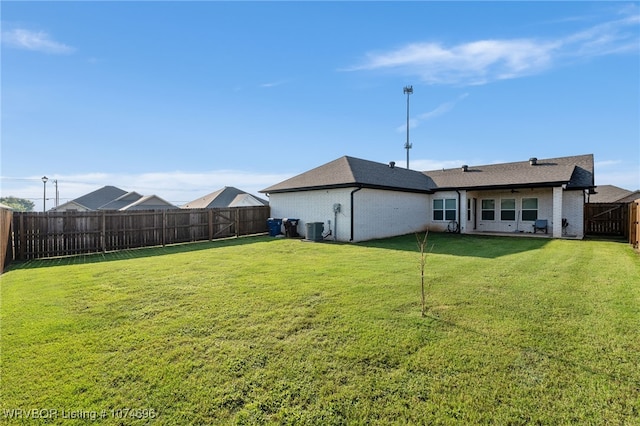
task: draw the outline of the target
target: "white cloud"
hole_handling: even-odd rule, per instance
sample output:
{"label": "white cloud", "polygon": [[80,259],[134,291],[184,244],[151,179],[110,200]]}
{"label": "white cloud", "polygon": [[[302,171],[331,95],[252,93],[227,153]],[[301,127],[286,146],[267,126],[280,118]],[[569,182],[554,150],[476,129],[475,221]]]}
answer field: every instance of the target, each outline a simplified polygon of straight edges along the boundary
{"label": "white cloud", "polygon": [[[225,186],[233,186],[264,199],[267,195],[257,192],[262,189],[289,178],[294,174],[285,174],[255,173],[238,170],[217,170],[197,173],[192,173],[179,171],[136,174],[97,173],[70,175],[51,175],[46,186],[47,194],[47,208],[54,207],[55,191],[54,179],[58,181],[59,198],[61,204],[107,185],[112,185],[127,191],[135,191],[143,195],[156,195],[177,205],[181,205],[215,191]],[[42,210],[43,184],[40,177],[33,177],[19,179],[2,178],[1,197],[12,196],[30,199],[36,203],[35,211]]]}
{"label": "white cloud", "polygon": [[[425,113],[418,114],[416,118],[411,118],[409,121],[409,129],[415,128],[423,121],[427,121],[443,115],[449,112],[454,109],[457,104],[468,96],[468,93],[464,93],[453,100],[442,103],[432,110]],[[396,132],[406,132],[406,123],[401,125],[396,128]]]}
{"label": "white cloud", "polygon": [[260,83],[260,87],[265,88],[270,88],[279,86],[285,83],[285,81],[277,81],[273,82],[269,82],[261,84]]}
{"label": "white cloud", "polygon": [[554,39],[526,38],[477,40],[450,46],[435,42],[421,42],[411,43],[391,51],[366,54],[363,63],[344,69],[348,71],[375,70],[391,70],[403,75],[416,76],[428,84],[461,85],[479,85],[498,80],[517,78],[540,73],[570,58],[585,58],[627,52],[638,52],[640,16],[634,11],[634,15],[599,24],[567,36]]}
{"label": "white cloud", "polygon": [[636,14],[625,18],[600,24],[569,36],[562,40],[562,46],[567,49],[566,53],[570,56],[590,57],[597,56],[628,52],[639,52],[638,24],[640,24],[640,15]]}
{"label": "white cloud", "polygon": [[70,54],[76,50],[72,47],[67,45],[53,40],[47,32],[39,31],[33,31],[25,29],[14,29],[2,32],[2,43],[7,46],[12,48],[35,51],[52,54]]}
{"label": "white cloud", "polygon": [[555,46],[551,43],[540,43],[533,40],[519,39],[521,40],[483,40],[447,47],[437,43],[414,43],[391,52],[378,54],[368,54],[364,64],[350,68],[351,71],[359,70],[394,69],[403,74],[418,76],[424,82],[430,84],[473,85],[485,84],[490,81],[517,77],[536,73],[548,68],[551,62],[551,53]]}
{"label": "white cloud", "polygon": [[640,165],[627,162],[620,160],[603,160],[601,161],[596,161],[594,165],[595,170],[594,172],[596,185],[614,185],[625,189],[632,190],[640,189]]}
{"label": "white cloud", "polygon": [[595,181],[596,185],[614,185],[632,191],[640,189],[640,171],[636,166],[635,170],[633,167],[624,169],[600,171],[596,165],[595,174]]}
{"label": "white cloud", "polygon": [[433,110],[426,113],[421,114],[418,116],[420,120],[429,120],[442,115],[450,111],[455,107],[457,103],[464,99],[468,96],[468,93],[464,93],[454,100],[443,103]]}
{"label": "white cloud", "polygon": [[623,163],[622,162],[621,160],[604,160],[602,161],[595,161],[594,167],[598,168],[601,167],[603,168],[608,167],[615,166]]}

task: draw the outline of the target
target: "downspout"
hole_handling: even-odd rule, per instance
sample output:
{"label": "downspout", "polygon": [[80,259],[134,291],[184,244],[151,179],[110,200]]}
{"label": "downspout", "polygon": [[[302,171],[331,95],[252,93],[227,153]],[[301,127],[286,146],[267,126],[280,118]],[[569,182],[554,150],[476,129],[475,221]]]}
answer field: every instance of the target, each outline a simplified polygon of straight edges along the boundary
{"label": "downspout", "polygon": [[362,189],[362,185],[350,192],[350,238],[349,242],[353,241],[354,237],[354,193],[359,191]]}
{"label": "downspout", "polygon": [[458,224],[457,229],[457,233],[461,234],[461,194],[458,189],[456,191],[458,195],[457,207],[457,211],[458,221],[457,219]]}

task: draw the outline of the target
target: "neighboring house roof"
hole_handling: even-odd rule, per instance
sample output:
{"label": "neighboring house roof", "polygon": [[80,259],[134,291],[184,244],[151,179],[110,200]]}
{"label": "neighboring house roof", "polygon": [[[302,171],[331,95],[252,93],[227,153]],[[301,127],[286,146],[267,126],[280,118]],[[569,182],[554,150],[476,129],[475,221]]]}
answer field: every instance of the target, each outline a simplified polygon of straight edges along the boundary
{"label": "neighboring house roof", "polygon": [[431,186],[436,190],[453,189],[477,189],[566,185],[567,189],[586,189],[594,187],[594,162],[592,154],[585,155],[544,159],[479,166],[467,167],[465,172],[464,167],[453,169],[439,170],[423,172],[432,180]]}
{"label": "neighboring house roof", "polygon": [[0,208],[10,210],[14,210],[13,208],[4,204],[0,203]]}
{"label": "neighboring house roof", "polygon": [[103,205],[98,208],[100,210],[120,210],[143,198],[142,195],[134,191],[123,194],[122,196],[121,196]]}
{"label": "neighboring house roof", "polygon": [[257,197],[255,197],[237,188],[224,186],[225,187],[183,205],[182,208],[188,208],[192,209],[203,208],[221,208],[232,207],[253,206],[268,205],[267,201]]}
{"label": "neighboring house roof", "polygon": [[291,192],[305,190],[347,187],[359,187],[396,190],[415,192],[431,192],[428,177],[421,172],[347,156],[344,156],[335,160],[274,185],[259,191],[265,193]]}
{"label": "neighboring house roof", "polygon": [[89,210],[95,210],[108,203],[127,193],[127,192],[114,186],[104,186],[104,187],[72,200],[73,203],[84,207]]}
{"label": "neighboring house roof", "polygon": [[80,211],[86,211],[91,210],[85,206],[82,205],[75,202],[75,201],[71,200],[51,209],[53,211],[73,211],[71,210]]}
{"label": "neighboring house roof", "polygon": [[144,196],[134,191],[128,192],[113,186],[106,186],[104,187],[58,206],[55,210],[90,210],[94,211],[99,210],[141,210],[178,208],[176,206],[154,195]]}
{"label": "neighboring house roof", "polygon": [[247,193],[248,194],[241,194],[237,195],[229,205],[229,207],[245,207],[260,206],[264,206],[269,205],[267,201],[260,198]]}
{"label": "neighboring house roof", "polygon": [[627,196],[617,201],[620,202],[632,202],[636,200],[640,199],[640,190],[636,190]]}
{"label": "neighboring house roof", "polygon": [[173,209],[177,208],[176,206],[159,197],[155,195],[150,195],[148,196],[143,196],[129,204],[120,208],[119,211],[132,210],[154,210],[169,209]]}
{"label": "neighboring house roof", "polygon": [[612,185],[600,185],[596,187],[596,193],[589,196],[589,203],[621,203],[630,202],[640,198],[640,191],[631,191]]}
{"label": "neighboring house roof", "polygon": [[441,190],[464,189],[478,189],[553,186],[566,185],[566,189],[588,189],[594,186],[594,163],[592,154],[537,160],[535,162],[527,161],[478,166],[463,168],[419,172],[346,156],[259,191],[265,193],[290,192],[304,190],[360,186],[364,187],[419,192],[431,192]]}

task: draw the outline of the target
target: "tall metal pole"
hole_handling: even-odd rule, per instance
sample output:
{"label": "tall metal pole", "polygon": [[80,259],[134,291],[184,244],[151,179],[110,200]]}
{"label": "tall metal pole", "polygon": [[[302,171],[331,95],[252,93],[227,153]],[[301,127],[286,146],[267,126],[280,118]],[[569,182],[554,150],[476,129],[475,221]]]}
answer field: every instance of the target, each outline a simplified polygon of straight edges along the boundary
{"label": "tall metal pole", "polygon": [[53,182],[54,182],[55,186],[55,207],[57,208],[59,204],[59,199],[58,182],[56,178]]}
{"label": "tall metal pole", "polygon": [[409,169],[409,151],[412,147],[412,145],[409,141],[409,97],[413,92],[413,88],[410,84],[409,86],[404,86],[403,93],[407,95],[407,106],[406,129],[406,139],[405,148],[407,151],[406,155],[407,157],[407,169]]}
{"label": "tall metal pole", "polygon": [[41,178],[44,186],[43,195],[43,213],[46,212],[46,184],[48,180],[49,179],[45,176],[44,176]]}

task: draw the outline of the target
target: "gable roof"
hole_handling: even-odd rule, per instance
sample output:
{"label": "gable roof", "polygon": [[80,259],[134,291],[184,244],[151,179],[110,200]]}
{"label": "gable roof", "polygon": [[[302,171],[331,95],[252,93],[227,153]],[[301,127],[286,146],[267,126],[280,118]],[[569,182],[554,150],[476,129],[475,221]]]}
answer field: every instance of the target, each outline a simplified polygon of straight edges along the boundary
{"label": "gable roof", "polygon": [[500,188],[554,186],[566,185],[566,189],[586,189],[594,187],[594,162],[592,154],[585,155],[544,159],[535,159],[535,162],[525,161],[469,167],[464,171],[463,167],[454,169],[438,170],[423,172],[430,178],[432,188],[439,190],[450,189],[479,189]]}
{"label": "gable roof", "polygon": [[429,180],[426,175],[420,172],[392,166],[385,164],[347,156],[343,156],[335,160],[274,185],[259,191],[263,193],[294,192],[295,191],[347,187],[359,187],[405,191],[410,192],[431,192],[429,188]]}
{"label": "gable roof", "polygon": [[229,207],[240,207],[261,206],[267,206],[268,202],[260,198],[247,193],[237,195],[229,205]]}
{"label": "gable roof", "polygon": [[119,209],[120,211],[131,210],[154,210],[173,209],[177,207],[156,195],[149,195],[147,196],[142,196],[130,203],[124,206]]}
{"label": "gable roof", "polygon": [[139,200],[144,197],[142,195],[134,191],[127,193],[108,203],[99,207],[99,210],[119,210]]}
{"label": "gable roof", "polygon": [[640,191],[631,191],[612,185],[599,185],[596,189],[597,192],[589,196],[589,203],[614,203],[621,202],[621,203],[634,201],[636,199],[640,198]]}
{"label": "gable roof", "polygon": [[71,200],[52,208],[51,211],[70,211],[74,210],[79,211],[88,211],[89,209],[84,206],[79,204],[72,200]]}
{"label": "gable roof", "polygon": [[183,205],[182,208],[189,208],[193,209],[202,208],[220,208],[246,206],[251,206],[268,205],[267,201],[253,196],[237,188],[226,186],[218,190]]}
{"label": "gable roof", "polygon": [[118,198],[127,193],[127,192],[114,186],[105,186],[99,189],[72,200],[73,202],[90,210],[96,210],[102,206]]}

